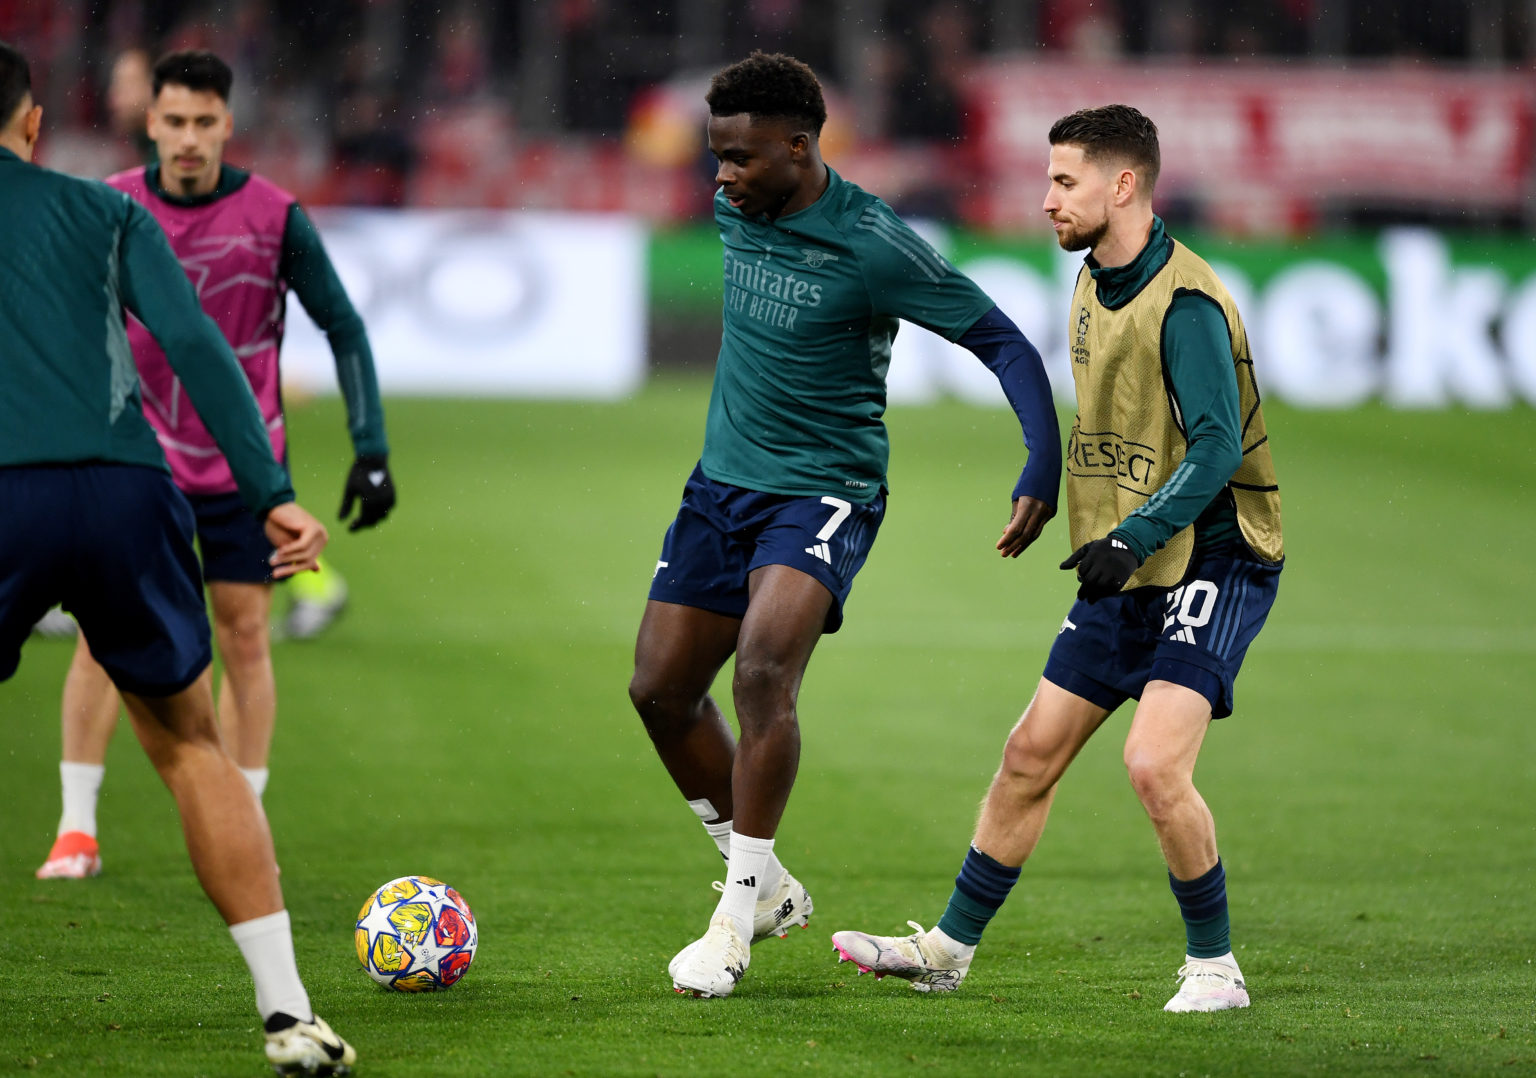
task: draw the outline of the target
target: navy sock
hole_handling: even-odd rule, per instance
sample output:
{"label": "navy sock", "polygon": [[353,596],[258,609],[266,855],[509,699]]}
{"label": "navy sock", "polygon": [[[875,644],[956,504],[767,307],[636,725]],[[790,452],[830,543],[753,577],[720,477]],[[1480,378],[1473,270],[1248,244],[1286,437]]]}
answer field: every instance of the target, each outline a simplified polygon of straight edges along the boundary
{"label": "navy sock", "polygon": [[1219,858],[1214,868],[1194,880],[1182,881],[1169,874],[1171,889],[1179,904],[1186,929],[1188,956],[1196,958],[1215,958],[1230,952],[1230,926],[1224,869]]}
{"label": "navy sock", "polygon": [[1003,903],[1020,876],[1021,868],[1004,866],[973,846],[969,850],[956,879],[956,887],[937,927],[958,942],[973,945],[979,943],[984,929]]}

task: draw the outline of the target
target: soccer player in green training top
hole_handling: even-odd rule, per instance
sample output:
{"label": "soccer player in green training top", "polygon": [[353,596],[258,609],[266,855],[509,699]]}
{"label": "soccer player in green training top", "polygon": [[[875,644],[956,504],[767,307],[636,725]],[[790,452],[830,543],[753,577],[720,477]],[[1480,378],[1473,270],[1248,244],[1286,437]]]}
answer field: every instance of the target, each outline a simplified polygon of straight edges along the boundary
{"label": "soccer player in green training top", "polygon": [[1212,720],[1232,714],[1234,677],[1273,604],[1283,559],[1278,488],[1244,326],[1233,299],[1208,264],[1168,235],[1151,202],[1161,162],[1156,126],[1134,107],[1111,105],[1063,116],[1050,130],[1049,189],[1044,205],[1063,250],[1088,252],[1072,301],[1069,336],[1078,412],[1068,443],[1068,505],[1072,554],[1060,567],[1076,570],[1081,587],[1051,649],[1037,692],[1008,738],[947,908],[934,929],[901,938],[840,931],[832,939],[842,961],[911,980],[917,990],[954,990],[964,980],[983,930],[1007,897],[1043,831],[1058,781],[1088,739],[1127,698],[1138,700],[1123,751],[1130,781],[1156,832],[1187,933],[1180,986],[1165,1011],[1205,1012],[1249,1006],[1247,987],[1232,952],[1225,877],[1211,812],[1192,782],[1198,754]]}
{"label": "soccer player in green training top", "polygon": [[286,471],[276,460],[257,403],[229,345],[206,315],[156,221],[126,194],[32,165],[43,111],[33,103],[28,65],[19,52],[0,42],[0,203],[8,209],[0,280],[0,507],[0,682],[14,674],[31,627],[43,611],[59,601],[75,616],[127,706],[136,734],[176,801],[192,863],[202,886],[228,925],[253,976],[269,1061],[281,1072],[346,1073],[356,1054],[313,1011],[298,973],[268,826],[254,795],[221,744],[212,706],[210,632],[192,540],[193,514],[172,481],[164,455],[144,415],[123,312],[133,312],[160,343],[228,461],[247,506],[264,522],[276,577],[314,568],[327,537],[323,526],[294,502]]}
{"label": "soccer player in green training top", "polygon": [[[669,774],[729,864],[721,898],[703,936],[680,952],[668,966],[676,990],[700,996],[727,996],[748,967],[750,943],[807,921],[813,907],[807,891],[773,856],[774,838],[796,774],[800,742],[795,703],[805,667],[820,636],[838,630],[853,578],[866,559],[885,510],[888,442],[882,419],[891,342],[903,317],[966,346],[997,375],[1021,422],[1030,455],[1013,491],[1013,511],[996,549],[1013,558],[1033,542],[1055,510],[1060,482],[1060,439],[1048,383],[1038,353],[985,293],[934,251],[878,199],[837,175],[821,160],[818,138],[827,114],[818,80],[808,66],[787,56],[758,53],[717,73],[707,93],[709,148],[718,162],[715,213],[724,246],[723,332],[700,462],[685,485],[680,511],[665,537],[638,636],[630,695]],[[739,744],[708,691],[715,676],[733,652]]]}

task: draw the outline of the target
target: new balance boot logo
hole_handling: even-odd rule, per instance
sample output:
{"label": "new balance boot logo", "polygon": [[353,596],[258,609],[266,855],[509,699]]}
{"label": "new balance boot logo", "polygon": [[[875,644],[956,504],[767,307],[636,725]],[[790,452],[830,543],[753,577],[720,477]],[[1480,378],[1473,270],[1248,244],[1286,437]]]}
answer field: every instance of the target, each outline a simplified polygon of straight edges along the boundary
{"label": "new balance boot logo", "polygon": [[831,563],[830,549],[828,543],[824,542],[820,542],[812,546],[805,548],[805,552],[814,556],[830,565]]}

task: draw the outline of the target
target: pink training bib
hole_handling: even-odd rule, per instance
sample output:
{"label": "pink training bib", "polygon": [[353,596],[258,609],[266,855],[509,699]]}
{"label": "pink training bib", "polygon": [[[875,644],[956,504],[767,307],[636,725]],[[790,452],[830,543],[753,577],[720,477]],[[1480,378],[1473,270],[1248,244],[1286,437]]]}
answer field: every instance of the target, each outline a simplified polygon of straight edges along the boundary
{"label": "pink training bib", "polygon": [[[167,201],[149,189],[143,166],[109,177],[106,182],[137,200],[158,220],[194,286],[204,311],[218,324],[248,378],[269,433],[274,454],[284,461],[286,441],[280,394],[279,354],[284,328],[287,285],[278,277],[284,234],[293,196],[253,173],[238,191],[208,204],[184,207]],[[141,323],[129,315],[128,335],[143,387],[143,410],[161,443],[177,486],[189,494],[231,493],[237,489],[228,464],[192,406],[160,347]]]}

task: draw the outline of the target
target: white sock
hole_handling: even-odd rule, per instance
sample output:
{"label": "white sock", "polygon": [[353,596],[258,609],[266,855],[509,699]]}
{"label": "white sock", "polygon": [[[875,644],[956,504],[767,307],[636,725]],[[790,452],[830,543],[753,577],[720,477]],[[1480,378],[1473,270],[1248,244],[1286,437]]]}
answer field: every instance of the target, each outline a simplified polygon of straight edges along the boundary
{"label": "white sock", "polygon": [[708,798],[692,799],[687,802],[690,809],[700,820],[706,831],[715,843],[723,859],[729,861],[729,838],[731,821],[719,819],[719,814]]}
{"label": "white sock", "polygon": [[242,768],[241,772],[253,790],[258,800],[262,799],[269,776],[269,768]]}
{"label": "white sock", "polygon": [[954,939],[941,929],[936,926],[928,932],[929,937],[942,945],[947,952],[956,959],[963,961],[968,960],[973,956],[976,945],[963,943]]}
{"label": "white sock", "polygon": [[1240,973],[1238,964],[1232,951],[1228,951],[1225,955],[1209,958],[1195,958],[1186,953],[1186,962],[1193,962],[1197,961],[1204,962],[1216,963],[1225,965]]}
{"label": "white sock", "polygon": [[723,859],[728,863],[730,856],[730,839],[732,828],[731,820],[712,823],[705,823],[704,828],[716,845]]}
{"label": "white sock", "polygon": [[[763,871],[758,876],[759,896],[770,894],[778,887],[786,871],[774,852],[770,849]],[[704,825],[706,830],[715,842],[724,860],[729,864],[730,860],[730,844],[733,824],[729,821],[724,822]]]}
{"label": "white sock", "polygon": [[759,895],[771,894],[778,886],[787,872],[774,851],[770,848],[763,872],[759,878]]}
{"label": "white sock", "polygon": [[275,1013],[284,1013],[306,1022],[313,1020],[313,1012],[296,966],[289,915],[285,909],[272,914],[229,926],[230,933],[239,947],[255,983],[257,1008],[264,1022]]}
{"label": "white sock", "polygon": [[93,837],[97,836],[96,813],[98,797],[104,774],[104,765],[60,761],[60,770],[62,797],[62,813],[58,828],[59,835],[69,831],[79,831]]}
{"label": "white sock", "polygon": [[[768,895],[778,888],[786,871],[774,852],[770,849],[763,870],[758,876],[758,896]],[[705,828],[714,840],[727,866],[730,862],[730,847],[732,823],[728,821],[714,824],[706,824]]]}
{"label": "white sock", "polygon": [[[732,821],[715,819],[716,811],[711,803],[706,798],[687,802],[690,807],[700,818],[706,831],[714,842],[723,859],[729,864],[730,858],[730,841],[732,830]],[[767,863],[759,877],[759,893],[769,893],[779,885],[786,871],[776,855],[770,850]]]}
{"label": "white sock", "polygon": [[751,941],[756,901],[761,881],[766,872],[768,860],[772,853],[774,839],[754,837],[732,832],[727,875],[724,890],[715,912],[717,916],[723,914],[731,916],[744,939]]}

